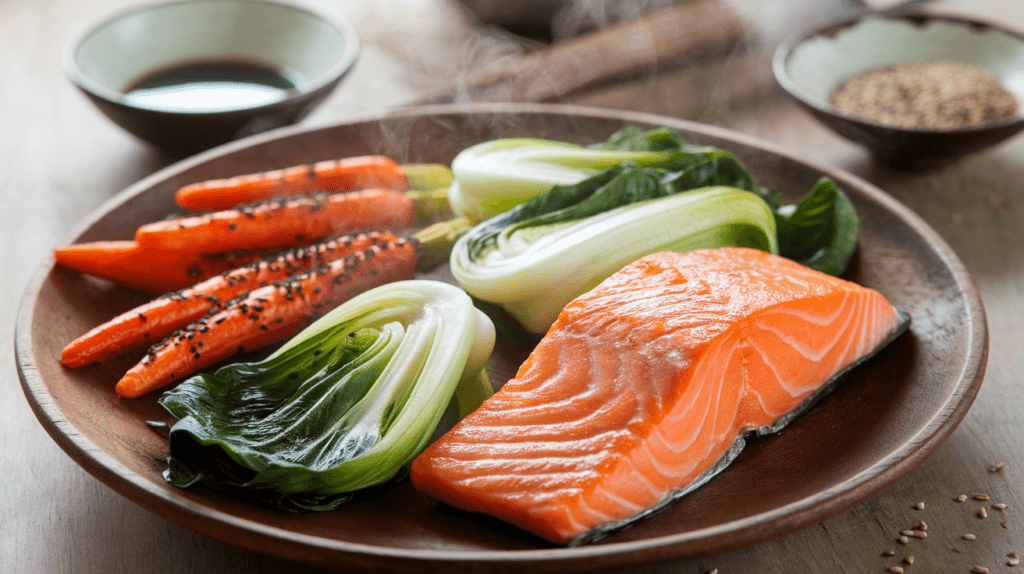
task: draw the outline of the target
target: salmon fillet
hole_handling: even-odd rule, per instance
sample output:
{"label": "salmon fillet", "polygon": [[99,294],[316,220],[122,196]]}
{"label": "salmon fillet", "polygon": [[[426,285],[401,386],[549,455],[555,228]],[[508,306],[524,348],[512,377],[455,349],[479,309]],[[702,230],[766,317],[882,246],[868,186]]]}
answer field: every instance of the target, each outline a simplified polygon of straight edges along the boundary
{"label": "salmon fillet", "polygon": [[458,508],[490,514],[557,544],[584,544],[637,520],[703,483],[735,459],[747,433],[774,433],[831,387],[836,378],[898,336],[910,321],[876,291],[814,271],[789,260],[753,249],[726,248],[681,253],[656,253],[632,263],[568,305],[514,377],[478,409],[423,452],[411,465],[411,481],[424,495]]}

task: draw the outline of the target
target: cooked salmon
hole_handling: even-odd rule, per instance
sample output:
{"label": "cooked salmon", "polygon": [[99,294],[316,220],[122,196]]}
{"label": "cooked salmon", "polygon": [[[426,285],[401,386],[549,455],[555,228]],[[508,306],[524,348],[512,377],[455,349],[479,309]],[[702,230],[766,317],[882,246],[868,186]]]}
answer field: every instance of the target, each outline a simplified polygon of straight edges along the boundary
{"label": "cooked salmon", "polygon": [[789,260],[753,249],[727,248],[680,253],[659,253],[637,260],[569,304],[513,378],[501,390],[422,453],[411,465],[411,480],[427,496],[457,508],[493,515],[559,545],[590,542],[638,519],[705,482],[737,456],[747,433],[774,433],[831,387],[836,378],[901,334],[910,320],[876,291],[814,271]]}

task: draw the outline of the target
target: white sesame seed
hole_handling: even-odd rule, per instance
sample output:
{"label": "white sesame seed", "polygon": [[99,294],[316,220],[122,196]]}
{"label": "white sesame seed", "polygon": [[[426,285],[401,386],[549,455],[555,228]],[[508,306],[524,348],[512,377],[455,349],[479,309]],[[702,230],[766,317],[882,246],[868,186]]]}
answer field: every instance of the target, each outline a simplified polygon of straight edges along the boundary
{"label": "white sesame seed", "polygon": [[965,534],[961,537],[965,540],[967,540],[972,541],[976,539],[976,536],[973,534]]}
{"label": "white sesame seed", "polygon": [[903,559],[903,562],[908,565],[912,565],[914,563],[914,559],[913,555],[909,555]]}
{"label": "white sesame seed", "polygon": [[989,570],[985,567],[981,566],[975,566],[972,568],[972,572],[976,574],[989,574]]}
{"label": "white sesame seed", "polygon": [[892,550],[887,550],[882,553],[882,556],[887,557],[891,557],[895,555],[895,552]]}
{"label": "white sesame seed", "polygon": [[915,505],[915,509],[919,510],[923,510],[925,507],[925,503],[923,502],[919,502]]}
{"label": "white sesame seed", "polygon": [[926,523],[923,521],[921,521],[918,527],[918,529],[922,531],[926,531],[928,527]]}
{"label": "white sesame seed", "polygon": [[955,499],[956,502],[964,502],[967,498],[967,496],[962,494]]}
{"label": "white sesame seed", "polygon": [[998,510],[1006,510],[1007,506],[1006,504],[1002,503],[997,503],[992,505],[992,508]]}
{"label": "white sesame seed", "polygon": [[927,533],[923,531],[917,530],[915,530],[913,534],[914,537],[919,539],[923,539],[927,538]]}
{"label": "white sesame seed", "polygon": [[977,494],[973,496],[974,501],[975,500],[984,501],[990,500],[990,497],[986,494]]}
{"label": "white sesame seed", "polygon": [[996,473],[1001,471],[1004,469],[1005,463],[1001,462],[998,463],[989,468],[989,472]]}
{"label": "white sesame seed", "polygon": [[977,514],[981,518],[986,518],[987,516],[987,512],[985,508],[980,508]]}
{"label": "white sesame seed", "polygon": [[913,530],[902,530],[901,532],[900,530],[900,534],[904,536],[913,536],[914,532]]}
{"label": "white sesame seed", "polygon": [[909,538],[906,536],[900,536],[897,540],[901,545],[905,545],[909,543]]}
{"label": "white sesame seed", "polygon": [[888,568],[888,572],[892,574],[903,574],[904,570],[902,567],[896,566],[892,566]]}

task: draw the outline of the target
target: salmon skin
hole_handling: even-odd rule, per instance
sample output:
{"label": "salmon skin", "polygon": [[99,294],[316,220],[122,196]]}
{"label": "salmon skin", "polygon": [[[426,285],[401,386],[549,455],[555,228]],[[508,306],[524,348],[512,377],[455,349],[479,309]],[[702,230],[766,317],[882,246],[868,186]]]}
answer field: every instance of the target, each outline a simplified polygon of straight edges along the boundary
{"label": "salmon skin", "polygon": [[461,509],[490,514],[557,544],[577,545],[592,542],[658,510],[711,478],[738,456],[746,435],[775,433],[832,387],[841,375],[879,350],[907,328],[910,319],[876,291],[818,272],[783,258],[752,249],[725,248],[682,253],[659,253],[637,260],[569,304],[512,379],[478,409],[428,448],[411,464],[411,482],[426,496]]}

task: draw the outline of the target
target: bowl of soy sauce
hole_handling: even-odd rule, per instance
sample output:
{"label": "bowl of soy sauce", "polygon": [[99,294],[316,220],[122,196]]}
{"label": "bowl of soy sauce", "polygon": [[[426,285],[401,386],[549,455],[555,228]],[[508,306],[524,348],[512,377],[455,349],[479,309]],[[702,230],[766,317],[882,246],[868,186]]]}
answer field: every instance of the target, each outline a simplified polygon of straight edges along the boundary
{"label": "bowl of soy sauce", "polygon": [[67,43],[62,61],[67,76],[105,115],[132,134],[172,154],[191,154],[236,139],[298,122],[326,98],[351,69],[359,54],[359,40],[353,27],[338,17],[329,17],[298,5],[268,0],[178,0],[130,8],[87,26]]}

